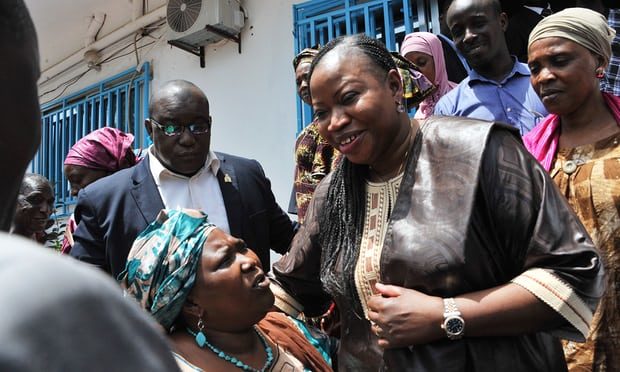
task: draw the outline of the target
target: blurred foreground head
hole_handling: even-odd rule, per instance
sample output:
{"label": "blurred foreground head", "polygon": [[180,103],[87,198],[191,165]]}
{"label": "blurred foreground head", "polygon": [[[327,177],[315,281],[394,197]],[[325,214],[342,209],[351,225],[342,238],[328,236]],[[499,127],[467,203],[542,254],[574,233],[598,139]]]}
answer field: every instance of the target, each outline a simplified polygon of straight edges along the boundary
{"label": "blurred foreground head", "polygon": [[131,299],[123,296],[123,292],[116,282],[99,270],[71,258],[40,247],[37,243],[15,235],[0,233],[0,281],[5,284],[0,287],[0,302],[3,308],[0,326],[0,371],[25,372],[48,371],[148,371],[165,372],[178,370],[167,341],[158,325]]}
{"label": "blurred foreground head", "polygon": [[3,113],[3,120],[0,126],[0,159],[3,159],[0,169],[0,230],[6,231],[10,228],[19,189],[27,166],[38,148],[40,141],[40,113],[37,86],[37,81],[40,75],[37,39],[33,23],[23,0],[1,0],[0,5],[0,49],[4,51],[0,64],[0,109]]}

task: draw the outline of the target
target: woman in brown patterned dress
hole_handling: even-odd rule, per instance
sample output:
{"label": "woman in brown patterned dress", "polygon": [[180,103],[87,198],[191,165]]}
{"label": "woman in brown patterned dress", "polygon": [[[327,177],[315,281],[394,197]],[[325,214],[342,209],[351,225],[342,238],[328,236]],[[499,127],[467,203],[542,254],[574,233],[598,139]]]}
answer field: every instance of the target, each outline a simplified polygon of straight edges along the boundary
{"label": "woman in brown patterned dress", "polygon": [[607,26],[605,18],[593,11],[581,8],[570,8],[545,18],[532,32],[529,41],[529,63],[532,83],[550,115],[524,138],[527,147],[548,171],[581,220],[604,257],[607,270],[607,289],[592,322],[591,332],[586,343],[564,342],[564,349],[570,371],[620,371],[620,233],[620,98],[600,91],[599,82],[603,78],[611,53],[610,44],[615,32]]}

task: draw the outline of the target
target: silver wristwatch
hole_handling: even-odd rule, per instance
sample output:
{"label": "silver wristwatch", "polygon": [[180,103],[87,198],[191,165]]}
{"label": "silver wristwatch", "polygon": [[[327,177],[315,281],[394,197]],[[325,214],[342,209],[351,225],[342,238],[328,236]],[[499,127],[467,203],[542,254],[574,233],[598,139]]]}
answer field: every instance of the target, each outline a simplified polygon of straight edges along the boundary
{"label": "silver wristwatch", "polygon": [[460,311],[459,311],[455,301],[453,298],[447,298],[443,299],[444,307],[444,320],[441,327],[445,330],[447,337],[451,340],[457,340],[463,337],[465,329],[465,322],[461,315]]}

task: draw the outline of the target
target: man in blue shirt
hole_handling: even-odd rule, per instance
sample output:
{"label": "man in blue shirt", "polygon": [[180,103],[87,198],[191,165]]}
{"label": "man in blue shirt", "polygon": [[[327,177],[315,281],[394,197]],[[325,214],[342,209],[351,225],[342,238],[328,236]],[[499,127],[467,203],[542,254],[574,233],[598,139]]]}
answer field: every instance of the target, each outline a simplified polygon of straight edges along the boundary
{"label": "man in blue shirt", "polygon": [[522,136],[533,128],[548,113],[531,86],[529,68],[524,64],[519,62],[509,54],[504,34],[507,24],[507,17],[497,0],[454,0],[448,9],[447,20],[455,45],[464,56],[472,69],[467,77],[457,87],[441,98],[435,107],[435,115],[465,116],[479,119],[504,122],[520,130]]}

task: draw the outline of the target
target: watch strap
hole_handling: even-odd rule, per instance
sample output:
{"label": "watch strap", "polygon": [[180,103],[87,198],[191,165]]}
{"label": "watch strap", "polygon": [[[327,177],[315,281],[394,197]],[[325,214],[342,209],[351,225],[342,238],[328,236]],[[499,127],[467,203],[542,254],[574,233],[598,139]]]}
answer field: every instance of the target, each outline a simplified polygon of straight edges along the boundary
{"label": "watch strap", "polygon": [[443,299],[444,307],[444,317],[448,314],[456,314],[460,315],[460,312],[458,308],[454,299],[455,298],[445,298]]}
{"label": "watch strap", "polygon": [[[444,308],[444,320],[442,324],[442,328],[446,333],[447,337],[451,340],[457,340],[463,337],[465,324],[464,319],[463,319],[454,299],[455,298],[443,298]],[[459,322],[461,325],[460,330],[457,332],[452,331],[448,325],[449,323],[455,321]]]}

